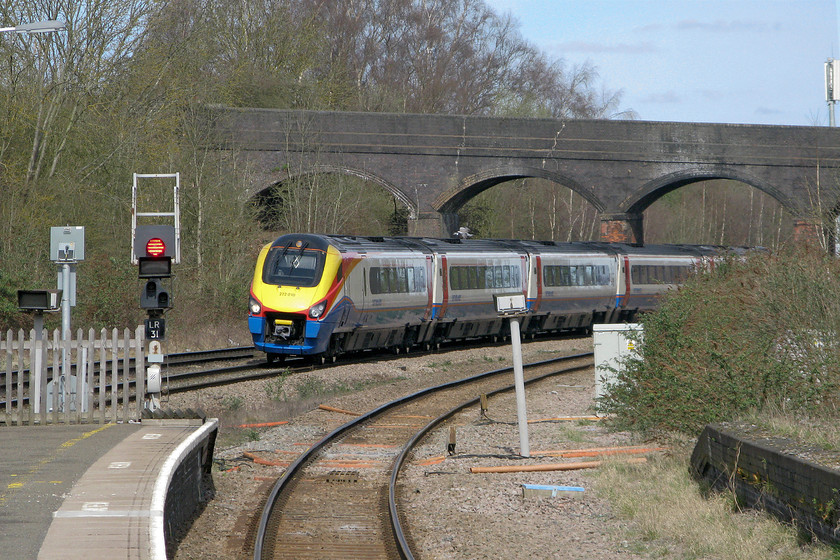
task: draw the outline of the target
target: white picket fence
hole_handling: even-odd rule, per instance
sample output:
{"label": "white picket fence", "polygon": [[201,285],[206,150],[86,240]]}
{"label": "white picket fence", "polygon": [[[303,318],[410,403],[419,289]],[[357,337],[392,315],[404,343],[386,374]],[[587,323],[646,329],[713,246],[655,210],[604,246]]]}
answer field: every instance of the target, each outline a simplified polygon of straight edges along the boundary
{"label": "white picket fence", "polygon": [[105,423],[140,419],[144,402],[145,386],[144,326],[138,326],[133,333],[125,328],[121,338],[117,329],[100,331],[98,337],[92,328],[85,337],[81,329],[77,330],[75,337],[62,341],[58,329],[50,335],[45,329],[38,338],[35,330],[0,333],[0,425],[26,425],[56,423]]}

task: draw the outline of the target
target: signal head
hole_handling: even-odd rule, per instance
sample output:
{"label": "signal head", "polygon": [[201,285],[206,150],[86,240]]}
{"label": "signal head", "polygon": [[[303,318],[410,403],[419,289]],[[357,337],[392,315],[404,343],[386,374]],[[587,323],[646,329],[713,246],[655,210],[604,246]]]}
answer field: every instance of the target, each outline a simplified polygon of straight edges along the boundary
{"label": "signal head", "polygon": [[154,258],[169,257],[176,262],[176,238],[174,226],[160,225],[137,225],[135,231],[132,259],[136,263],[138,258]]}

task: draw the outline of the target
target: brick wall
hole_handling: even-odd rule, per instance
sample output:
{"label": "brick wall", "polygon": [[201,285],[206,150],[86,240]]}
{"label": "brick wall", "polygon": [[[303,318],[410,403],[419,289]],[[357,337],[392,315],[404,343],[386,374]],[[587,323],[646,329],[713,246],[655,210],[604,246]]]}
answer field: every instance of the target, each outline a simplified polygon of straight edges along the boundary
{"label": "brick wall", "polygon": [[733,491],[740,503],[747,507],[764,509],[786,522],[791,522],[802,532],[830,544],[840,544],[840,472],[836,468],[840,463],[840,454],[763,433],[751,424],[709,424],[699,438],[691,458],[691,468],[693,476],[715,490]]}

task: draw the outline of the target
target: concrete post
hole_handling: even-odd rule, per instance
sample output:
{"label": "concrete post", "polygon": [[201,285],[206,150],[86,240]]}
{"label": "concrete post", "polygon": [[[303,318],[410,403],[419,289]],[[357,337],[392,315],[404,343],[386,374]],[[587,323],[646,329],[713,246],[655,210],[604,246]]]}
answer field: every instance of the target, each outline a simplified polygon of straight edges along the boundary
{"label": "concrete post", "polygon": [[601,214],[600,235],[601,241],[617,243],[635,243],[644,244],[643,225],[643,214],[638,214],[619,213],[617,214]]}

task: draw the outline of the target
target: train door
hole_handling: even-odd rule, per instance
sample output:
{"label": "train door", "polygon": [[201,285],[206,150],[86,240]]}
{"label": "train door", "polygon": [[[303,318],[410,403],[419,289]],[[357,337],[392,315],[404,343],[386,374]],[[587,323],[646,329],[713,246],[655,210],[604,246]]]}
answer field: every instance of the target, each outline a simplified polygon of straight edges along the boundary
{"label": "train door", "polygon": [[617,275],[616,282],[617,286],[616,299],[616,306],[620,311],[625,309],[627,305],[627,299],[631,289],[630,266],[628,254],[619,254],[616,259],[617,263]]}
{"label": "train door", "polygon": [[356,283],[358,290],[355,303],[357,312],[357,325],[367,325],[369,317],[369,303],[370,297],[369,292],[370,288],[369,284],[370,266],[366,258],[363,257],[358,267],[361,277]]}
{"label": "train door", "polygon": [[541,255],[536,255],[530,254],[530,261],[523,256],[525,263],[526,279],[526,300],[528,303],[530,311],[535,312],[539,310],[543,294],[542,259]]}
{"label": "train door", "polygon": [[434,308],[434,319],[439,320],[444,317],[449,301],[449,282],[448,259],[445,254],[441,254],[439,260],[439,265],[438,272],[435,276],[436,282],[436,290]]}

